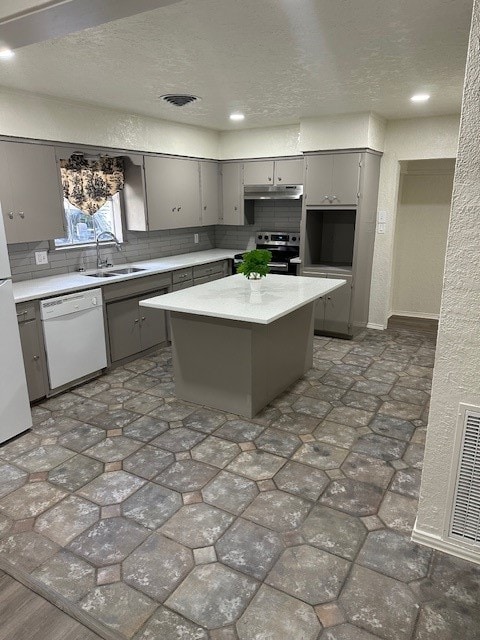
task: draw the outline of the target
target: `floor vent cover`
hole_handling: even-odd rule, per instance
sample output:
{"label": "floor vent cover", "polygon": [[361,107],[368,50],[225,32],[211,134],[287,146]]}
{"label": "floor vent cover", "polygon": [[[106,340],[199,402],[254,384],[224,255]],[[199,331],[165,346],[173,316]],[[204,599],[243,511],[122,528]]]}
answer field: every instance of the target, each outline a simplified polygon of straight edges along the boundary
{"label": "floor vent cover", "polygon": [[450,531],[450,535],[468,542],[480,545],[480,413],[466,410],[463,415],[463,436],[461,444],[459,465],[457,474]]}

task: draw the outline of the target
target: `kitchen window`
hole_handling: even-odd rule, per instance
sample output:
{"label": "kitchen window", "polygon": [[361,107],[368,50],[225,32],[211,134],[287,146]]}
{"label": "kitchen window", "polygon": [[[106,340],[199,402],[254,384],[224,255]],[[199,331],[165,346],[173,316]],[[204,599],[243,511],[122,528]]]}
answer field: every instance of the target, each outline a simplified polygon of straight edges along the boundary
{"label": "kitchen window", "polygon": [[123,234],[121,208],[121,200],[119,192],[109,197],[103,206],[99,208],[97,212],[93,214],[89,214],[85,213],[73,205],[64,197],[65,227],[65,237],[54,239],[54,245],[56,249],[75,247],[87,246],[95,244],[96,238],[99,234],[105,231],[109,231],[115,235],[119,242],[123,242]]}

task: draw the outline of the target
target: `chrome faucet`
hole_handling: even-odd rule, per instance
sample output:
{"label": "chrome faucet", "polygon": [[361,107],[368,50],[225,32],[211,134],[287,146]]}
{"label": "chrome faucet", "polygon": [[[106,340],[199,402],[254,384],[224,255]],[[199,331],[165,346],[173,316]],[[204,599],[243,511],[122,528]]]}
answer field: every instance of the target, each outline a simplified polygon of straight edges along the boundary
{"label": "chrome faucet", "polygon": [[122,250],[121,244],[113,233],[109,231],[103,231],[97,235],[96,240],[97,264],[97,268],[100,269],[114,265],[109,263],[107,259],[101,259],[100,252],[100,240],[103,236],[108,237],[113,240],[118,251]]}

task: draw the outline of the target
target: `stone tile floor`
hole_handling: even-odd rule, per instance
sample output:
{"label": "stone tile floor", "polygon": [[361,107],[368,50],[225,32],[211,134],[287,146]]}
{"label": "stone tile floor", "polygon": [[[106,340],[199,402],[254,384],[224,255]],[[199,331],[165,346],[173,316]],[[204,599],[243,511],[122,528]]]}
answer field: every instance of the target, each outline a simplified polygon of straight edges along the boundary
{"label": "stone tile floor", "polygon": [[435,344],[433,336],[407,330],[367,331],[352,341],[315,337],[314,368],[253,420],[182,402],[174,397],[170,348],[136,361],[35,407],[33,430],[0,448],[0,559],[13,573],[17,567],[121,636],[138,640],[408,640],[471,640],[480,638],[480,568],[410,542],[418,496]]}

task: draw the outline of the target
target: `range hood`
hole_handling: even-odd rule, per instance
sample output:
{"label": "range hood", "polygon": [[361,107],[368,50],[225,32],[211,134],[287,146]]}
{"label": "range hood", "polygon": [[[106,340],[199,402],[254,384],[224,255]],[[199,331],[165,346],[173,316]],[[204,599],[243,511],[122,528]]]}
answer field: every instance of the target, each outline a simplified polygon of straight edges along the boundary
{"label": "range hood", "polygon": [[269,200],[290,199],[295,199],[297,200],[301,198],[303,194],[303,185],[284,186],[284,185],[275,186],[269,185],[263,186],[244,186],[244,200],[261,200],[265,199]]}

